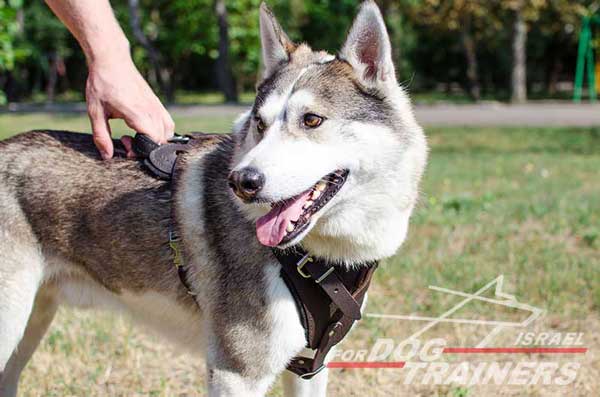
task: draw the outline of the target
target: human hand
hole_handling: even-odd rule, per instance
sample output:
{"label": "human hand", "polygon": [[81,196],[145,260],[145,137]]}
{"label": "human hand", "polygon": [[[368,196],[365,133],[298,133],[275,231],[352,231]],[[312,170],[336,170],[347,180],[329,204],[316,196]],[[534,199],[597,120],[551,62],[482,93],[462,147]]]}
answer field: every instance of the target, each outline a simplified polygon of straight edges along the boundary
{"label": "human hand", "polygon": [[[86,96],[88,112],[92,128],[94,142],[104,160],[111,159],[114,152],[109,121],[111,119],[123,119],[129,127],[139,133],[147,135],[158,143],[165,143],[173,136],[175,127],[173,120],[165,108],[136,68],[128,54],[120,58],[110,59],[97,59],[89,64],[89,72],[86,89]],[[128,157],[135,157],[132,147],[132,141],[130,137],[124,137],[122,141],[126,148]]]}

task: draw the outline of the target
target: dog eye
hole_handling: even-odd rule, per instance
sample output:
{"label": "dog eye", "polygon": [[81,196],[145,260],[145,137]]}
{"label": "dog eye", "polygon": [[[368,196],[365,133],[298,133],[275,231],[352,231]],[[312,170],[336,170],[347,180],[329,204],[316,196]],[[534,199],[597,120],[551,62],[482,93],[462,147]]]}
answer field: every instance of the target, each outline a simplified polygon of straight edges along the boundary
{"label": "dog eye", "polygon": [[323,117],[310,113],[308,113],[303,116],[303,123],[305,127],[310,128],[316,128],[320,126],[324,120]]}
{"label": "dog eye", "polygon": [[263,118],[258,117],[255,119],[257,131],[261,134],[263,134],[264,133],[266,129],[266,125],[262,119]]}

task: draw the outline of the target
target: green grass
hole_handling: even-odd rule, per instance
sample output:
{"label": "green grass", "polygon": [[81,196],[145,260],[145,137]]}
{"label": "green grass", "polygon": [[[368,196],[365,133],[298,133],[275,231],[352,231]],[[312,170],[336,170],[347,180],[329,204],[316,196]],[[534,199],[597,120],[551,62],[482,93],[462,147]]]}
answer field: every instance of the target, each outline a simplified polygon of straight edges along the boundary
{"label": "green grass", "polygon": [[[216,105],[225,103],[225,97],[221,92],[203,91],[190,91],[178,90],[175,96],[175,103],[183,105],[191,104],[198,105]],[[80,91],[69,90],[58,94],[54,99],[54,103],[58,104],[65,103],[75,103],[85,101],[84,93]],[[45,92],[34,92],[31,96],[21,99],[21,102],[25,102],[33,104],[42,104],[46,103],[48,98]],[[253,102],[256,95],[254,91],[240,93],[238,98],[240,103],[248,104]],[[164,100],[166,98],[160,98]]]}
{"label": "green grass", "polygon": [[[473,99],[465,92],[459,91],[446,92],[439,90],[435,90],[413,91],[410,81],[406,81],[404,84],[415,103],[426,104],[446,103],[459,104],[463,104],[474,103]],[[217,105],[225,103],[225,97],[221,92],[215,91],[195,91],[177,90],[175,96],[175,103],[182,105]],[[554,94],[550,94],[546,92],[528,92],[528,99],[533,101],[540,100],[572,100],[572,92],[559,92]],[[54,99],[54,104],[84,102],[86,100],[82,91],[69,90],[58,94]],[[506,102],[510,101],[510,92],[506,91],[484,92],[481,98],[482,101],[497,101]],[[20,102],[26,102],[34,104],[43,104],[47,102],[47,93],[38,91],[25,98],[21,98]],[[249,104],[253,102],[256,94],[252,91],[239,93],[239,102],[245,104]],[[586,88],[583,93],[583,100],[588,99],[588,92]],[[165,100],[164,96],[161,100]]]}
{"label": "green grass", "polygon": [[[415,214],[407,243],[398,256],[388,262],[379,276],[379,283],[399,283],[404,288],[429,285],[440,285],[462,290],[475,290],[501,273],[506,276],[512,292],[523,300],[563,315],[580,318],[593,309],[600,310],[600,279],[598,275],[600,238],[600,187],[598,176],[600,165],[600,132],[593,129],[434,129],[429,132],[432,149],[430,162],[424,182],[422,204]],[[411,309],[436,311],[438,305],[406,299]],[[403,279],[402,274],[410,274],[411,278]]]}
{"label": "green grass", "polygon": [[[176,94],[176,100],[177,104],[210,105],[216,105],[225,103],[225,98],[223,94],[219,92],[200,92],[178,91]],[[256,96],[256,92],[246,92],[239,94],[239,103],[252,104]]]}
{"label": "green grass", "polygon": [[[547,310],[552,326],[567,332],[582,329],[590,336],[597,330],[600,307],[600,129],[534,128],[432,128],[427,131],[431,147],[430,160],[422,188],[422,200],[415,212],[406,244],[395,257],[383,263],[373,284],[368,311],[401,314],[435,315],[445,310],[453,299],[427,290],[427,286],[435,285],[463,291],[474,291],[499,275],[505,275],[505,291],[516,295],[519,300]],[[186,363],[167,355],[168,348],[138,336],[128,323],[117,322],[112,316],[98,317],[64,310],[22,381],[26,395],[49,395],[80,394],[92,384],[89,395],[175,395],[177,391],[201,390],[202,381],[195,378],[197,366],[185,370]],[[50,127],[55,129],[90,130],[84,116],[0,115],[0,138],[27,129]],[[390,385],[402,387],[390,372],[339,373],[332,377],[334,395],[371,394],[371,386],[384,387],[383,376]],[[397,336],[407,325],[367,318],[348,342],[351,346],[363,347],[376,337]],[[226,118],[177,118],[178,130],[227,131],[232,121]],[[458,395],[470,389],[414,389],[412,394]],[[463,341],[470,336],[468,331],[446,328],[446,334]],[[489,306],[473,304],[468,307],[475,316],[487,313]],[[597,386],[597,379],[590,374],[586,382]],[[588,347],[597,350],[598,344],[587,338]],[[106,375],[107,361],[114,365],[110,375]],[[126,131],[121,124],[116,124],[115,132]],[[52,364],[64,359],[62,367]],[[530,394],[545,394],[531,389]],[[137,359],[146,363],[140,368]],[[587,360],[596,360],[589,353]]]}
{"label": "green grass", "polygon": [[[91,132],[90,125],[87,116],[76,114],[61,114],[51,115],[39,113],[32,114],[0,114],[0,140],[24,131],[35,129],[48,129]],[[218,132],[227,132],[231,129],[232,121],[229,117],[222,116],[206,118],[190,117],[174,117],[177,127],[177,131],[184,132],[195,131]],[[114,136],[118,137],[124,134],[130,134],[133,132],[120,120],[111,120],[111,126]]]}

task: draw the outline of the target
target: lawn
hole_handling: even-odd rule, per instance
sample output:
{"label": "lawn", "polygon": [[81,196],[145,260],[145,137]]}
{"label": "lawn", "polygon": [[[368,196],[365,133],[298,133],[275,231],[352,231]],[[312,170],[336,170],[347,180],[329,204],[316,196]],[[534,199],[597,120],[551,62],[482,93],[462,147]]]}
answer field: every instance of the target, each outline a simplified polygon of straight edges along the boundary
{"label": "lawn", "polygon": [[[407,242],[397,256],[383,263],[374,281],[367,311],[372,313],[438,315],[458,300],[426,289],[431,285],[467,292],[475,291],[499,275],[505,275],[504,291],[514,295],[522,302],[544,309],[547,313],[529,330],[563,332],[583,332],[587,353],[572,359],[582,363],[576,382],[566,387],[536,385],[517,387],[403,385],[403,370],[332,370],[331,395],[389,396],[394,395],[600,395],[600,339],[600,129],[496,129],[432,128],[427,131],[432,149],[421,202],[415,213]],[[127,320],[110,314],[84,313],[63,309],[24,374],[21,387],[23,396],[177,396],[204,395],[204,368],[201,360],[174,352],[155,338],[144,334]],[[401,341],[423,324],[366,318],[341,348],[367,348],[380,336]],[[19,131],[43,127],[58,129],[89,130],[87,122],[83,116],[0,115],[0,138]],[[472,346],[486,334],[486,327],[451,324],[436,327],[428,337],[444,336],[451,346]],[[229,118],[176,118],[178,130],[227,131],[231,123]],[[480,318],[491,312],[488,305],[472,303],[460,311],[465,317]],[[513,345],[517,330],[510,330],[499,335],[491,346]],[[559,360],[547,356],[533,355],[511,360]],[[517,318],[519,314],[508,311],[499,314],[508,318]],[[276,387],[272,395],[281,395],[280,387]],[[114,131],[123,131],[122,125],[116,124]],[[493,356],[485,360],[507,360]]]}

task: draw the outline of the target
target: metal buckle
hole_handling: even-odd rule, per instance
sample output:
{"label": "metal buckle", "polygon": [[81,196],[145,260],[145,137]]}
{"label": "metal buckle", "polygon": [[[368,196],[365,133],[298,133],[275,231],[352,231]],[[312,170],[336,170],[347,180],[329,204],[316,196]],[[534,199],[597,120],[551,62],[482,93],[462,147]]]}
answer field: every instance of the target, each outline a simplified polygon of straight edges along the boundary
{"label": "metal buckle", "polygon": [[180,238],[175,231],[169,231],[169,245],[173,252],[174,253],[173,262],[176,268],[179,268],[183,266],[183,259],[180,248],[179,241],[180,243]]}
{"label": "metal buckle", "polygon": [[174,135],[170,140],[169,138],[168,143],[180,143],[184,144],[189,142],[190,138],[189,136],[181,135]]}
{"label": "metal buckle", "polygon": [[315,260],[308,254],[306,254],[297,264],[297,270],[300,275],[304,278],[307,279],[311,278],[311,275],[306,273],[302,270],[305,267],[307,263],[312,262]]}
{"label": "metal buckle", "polygon": [[334,271],[334,267],[332,266],[320,277],[316,280],[315,279],[315,283],[319,284],[320,283],[324,280]]}
{"label": "metal buckle", "polygon": [[178,242],[180,241],[180,237],[179,236],[175,231],[171,230],[169,232],[169,242]]}
{"label": "metal buckle", "polygon": [[300,378],[303,379],[307,380],[310,379],[319,373],[324,369],[326,368],[325,365],[322,365],[314,371],[306,373],[302,375],[300,375]]}

